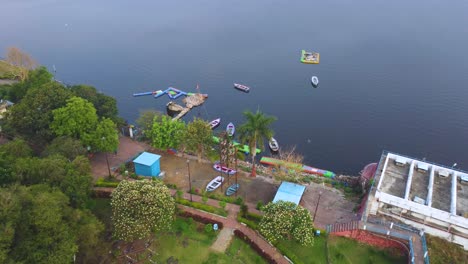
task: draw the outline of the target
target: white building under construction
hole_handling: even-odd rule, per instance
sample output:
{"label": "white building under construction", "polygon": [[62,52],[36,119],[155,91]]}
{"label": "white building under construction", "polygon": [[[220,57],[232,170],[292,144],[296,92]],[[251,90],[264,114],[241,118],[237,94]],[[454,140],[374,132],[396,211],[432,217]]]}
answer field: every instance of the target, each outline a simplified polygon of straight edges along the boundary
{"label": "white building under construction", "polygon": [[429,234],[441,237],[463,246],[468,251],[468,173],[454,168],[436,164],[424,160],[420,160],[389,152],[383,152],[375,174],[374,184],[369,196],[365,212],[365,217],[376,215],[388,217],[415,227]]}

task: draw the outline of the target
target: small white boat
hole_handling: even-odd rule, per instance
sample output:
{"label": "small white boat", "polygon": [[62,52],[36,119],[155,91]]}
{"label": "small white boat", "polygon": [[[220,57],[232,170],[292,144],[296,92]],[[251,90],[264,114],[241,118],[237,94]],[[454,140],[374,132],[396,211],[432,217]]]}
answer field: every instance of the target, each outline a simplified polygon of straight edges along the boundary
{"label": "small white boat", "polygon": [[318,77],[316,76],[312,76],[311,78],[311,82],[314,87],[317,87],[319,83]]}
{"label": "small white boat", "polygon": [[234,87],[237,89],[245,92],[249,92],[250,88],[247,86],[240,84],[234,83]]}
{"label": "small white boat", "polygon": [[228,135],[232,137],[234,135],[235,131],[235,127],[233,123],[231,121],[227,126],[226,130]]}
{"label": "small white boat", "polygon": [[269,141],[269,145],[270,149],[274,152],[277,152],[279,150],[279,146],[277,140],[272,137]]}
{"label": "small white boat", "polygon": [[220,124],[221,118],[216,118],[218,119],[215,119],[210,122],[209,121],[209,125],[211,126],[211,129],[214,129],[215,128]]}
{"label": "small white boat", "polygon": [[211,192],[217,189],[224,181],[224,177],[220,176],[218,176],[213,179],[213,180],[209,182],[206,188],[206,191]]}

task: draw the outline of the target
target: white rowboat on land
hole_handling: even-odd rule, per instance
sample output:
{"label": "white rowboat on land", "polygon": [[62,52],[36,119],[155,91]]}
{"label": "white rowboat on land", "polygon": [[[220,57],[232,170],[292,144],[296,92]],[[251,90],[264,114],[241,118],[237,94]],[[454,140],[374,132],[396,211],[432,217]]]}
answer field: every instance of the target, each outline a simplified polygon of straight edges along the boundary
{"label": "white rowboat on land", "polygon": [[218,188],[224,181],[224,177],[220,176],[218,176],[213,179],[213,180],[209,182],[206,188],[206,191],[211,192]]}

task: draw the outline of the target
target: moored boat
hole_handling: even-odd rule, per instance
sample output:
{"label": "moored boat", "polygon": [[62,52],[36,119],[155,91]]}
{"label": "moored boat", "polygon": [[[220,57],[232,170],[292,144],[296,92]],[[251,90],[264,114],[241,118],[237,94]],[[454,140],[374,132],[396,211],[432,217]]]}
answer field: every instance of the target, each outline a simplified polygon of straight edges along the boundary
{"label": "moored boat", "polygon": [[220,124],[221,118],[218,118],[216,119],[215,119],[210,122],[209,123],[209,124],[212,130],[213,129],[215,128]]}
{"label": "moored boat", "polygon": [[318,77],[316,76],[312,76],[311,78],[311,82],[314,87],[317,87],[319,83]]}
{"label": "moored boat", "polygon": [[226,196],[230,196],[237,192],[240,186],[239,184],[232,184],[226,191]]}
{"label": "moored boat", "polygon": [[232,175],[236,173],[236,170],[229,168],[225,166],[223,166],[219,163],[215,163],[213,166],[213,168],[217,171],[230,175]]}
{"label": "moored boat", "polygon": [[251,89],[247,86],[240,84],[234,83],[234,87],[237,89],[245,92],[249,92],[250,90]]}
{"label": "moored boat", "polygon": [[301,59],[300,59],[302,63],[311,64],[318,64],[320,59],[320,57],[319,53],[313,52],[308,52],[304,50],[302,50],[301,57]]}
{"label": "moored boat", "polygon": [[206,188],[206,191],[211,192],[217,189],[224,181],[224,177],[220,176],[218,176],[213,179],[213,180],[209,182]]}
{"label": "moored boat", "polygon": [[270,148],[273,152],[277,152],[279,150],[279,146],[277,140],[272,137],[269,141],[269,146]]}
{"label": "moored boat", "polygon": [[233,123],[231,122],[227,125],[226,130],[227,134],[232,137],[234,135],[235,131],[235,127]]}

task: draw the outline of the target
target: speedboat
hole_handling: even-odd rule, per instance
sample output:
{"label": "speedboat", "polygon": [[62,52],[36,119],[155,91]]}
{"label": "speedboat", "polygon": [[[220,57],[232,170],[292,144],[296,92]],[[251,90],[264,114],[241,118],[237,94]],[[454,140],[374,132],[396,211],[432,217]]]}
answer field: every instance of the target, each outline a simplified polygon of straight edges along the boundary
{"label": "speedboat", "polygon": [[279,146],[277,140],[272,137],[269,141],[269,145],[270,149],[274,152],[277,152],[279,150]]}
{"label": "speedboat", "polygon": [[211,192],[217,189],[224,181],[224,177],[220,176],[218,176],[213,179],[213,180],[209,182],[206,188],[206,191]]}
{"label": "speedboat", "polygon": [[250,88],[247,86],[240,84],[234,83],[234,87],[237,89],[245,92],[249,92]]}
{"label": "speedboat", "polygon": [[213,129],[215,128],[220,124],[221,118],[218,118],[216,119],[215,119],[210,122],[209,123],[209,124],[212,130]]}
{"label": "speedboat", "polygon": [[240,186],[239,184],[234,184],[230,186],[229,185],[228,189],[227,189],[225,194],[227,195],[225,196],[230,196],[238,191],[238,190]]}
{"label": "speedboat", "polygon": [[227,126],[226,130],[228,135],[232,137],[234,135],[235,131],[235,127],[233,123],[231,121]]}
{"label": "speedboat", "polygon": [[230,175],[232,175],[236,173],[236,170],[229,168],[225,166],[223,166],[219,163],[215,163],[213,166],[213,168],[217,171]]}
{"label": "speedboat", "polygon": [[314,87],[317,87],[319,83],[318,77],[316,76],[312,76],[311,78],[311,82]]}

